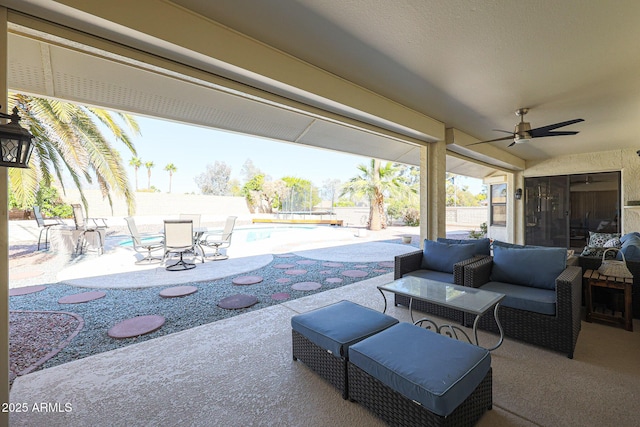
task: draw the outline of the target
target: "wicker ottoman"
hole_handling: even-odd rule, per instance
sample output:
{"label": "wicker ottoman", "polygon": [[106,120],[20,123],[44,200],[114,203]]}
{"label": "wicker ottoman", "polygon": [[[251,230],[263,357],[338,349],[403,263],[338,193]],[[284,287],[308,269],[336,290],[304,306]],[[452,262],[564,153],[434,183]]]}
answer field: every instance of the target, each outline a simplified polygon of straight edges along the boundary
{"label": "wicker ottoman", "polygon": [[441,335],[408,323],[401,323],[385,330],[350,347],[348,367],[349,398],[361,404],[391,425],[402,426],[472,426],[479,420],[485,411],[492,408],[492,374],[490,353],[485,349]]}
{"label": "wicker ottoman", "polygon": [[292,328],[293,360],[300,360],[314,371],[341,391],[344,399],[348,396],[347,370],[348,352],[348,347],[399,322],[397,319],[379,312],[348,301],[340,302],[292,317],[291,322]]}

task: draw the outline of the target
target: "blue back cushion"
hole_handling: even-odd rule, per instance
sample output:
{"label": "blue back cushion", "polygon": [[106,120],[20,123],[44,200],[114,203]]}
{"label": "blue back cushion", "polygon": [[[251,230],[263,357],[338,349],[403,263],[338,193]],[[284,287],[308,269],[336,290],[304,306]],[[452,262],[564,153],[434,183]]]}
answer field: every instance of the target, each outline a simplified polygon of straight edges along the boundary
{"label": "blue back cushion", "polygon": [[476,239],[471,239],[467,240],[463,239],[454,239],[438,238],[437,241],[441,243],[458,244],[474,244],[476,248],[475,255],[490,255],[490,238]]}
{"label": "blue back cushion", "polygon": [[546,289],[555,289],[555,280],[563,271],[566,267],[566,258],[567,252],[565,248],[539,247],[507,247],[498,245],[493,248],[494,254],[491,281],[501,282]]}
{"label": "blue back cushion", "polygon": [[453,268],[454,264],[473,257],[475,253],[476,247],[474,244],[453,244],[437,242],[425,239],[424,244],[422,264],[421,267],[424,269],[433,270],[448,273],[453,273]]}
{"label": "blue back cushion", "polygon": [[[624,237],[624,240],[620,252],[623,254],[626,261],[640,261],[640,237],[635,233],[630,233],[624,236],[620,239],[622,243]],[[622,260],[622,255],[617,254],[616,258],[619,260]]]}

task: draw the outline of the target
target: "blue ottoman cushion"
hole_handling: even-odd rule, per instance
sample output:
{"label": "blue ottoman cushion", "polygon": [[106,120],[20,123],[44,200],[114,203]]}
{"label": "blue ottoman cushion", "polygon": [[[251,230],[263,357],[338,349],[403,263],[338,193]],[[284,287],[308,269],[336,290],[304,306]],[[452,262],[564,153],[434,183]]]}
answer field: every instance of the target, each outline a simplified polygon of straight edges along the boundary
{"label": "blue ottoman cushion", "polygon": [[349,361],[365,372],[406,397],[418,402],[431,412],[441,416],[448,416],[474,391],[486,376],[491,366],[491,357],[488,350],[441,335],[408,323],[400,323],[351,346],[349,350]]}
{"label": "blue ottoman cushion", "polygon": [[318,346],[328,350],[336,356],[346,357],[350,345],[370,336],[398,323],[397,319],[374,310],[349,301],[344,300],[306,313],[293,316],[291,320],[292,329],[299,333]]}

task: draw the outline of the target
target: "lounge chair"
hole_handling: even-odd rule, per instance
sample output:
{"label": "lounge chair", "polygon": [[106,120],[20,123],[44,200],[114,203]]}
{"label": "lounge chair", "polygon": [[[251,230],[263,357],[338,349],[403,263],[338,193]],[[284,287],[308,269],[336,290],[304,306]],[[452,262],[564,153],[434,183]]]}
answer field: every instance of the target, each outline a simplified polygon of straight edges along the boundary
{"label": "lounge chair", "polygon": [[229,247],[231,243],[231,239],[237,216],[229,216],[226,220],[224,228],[222,232],[214,233],[207,233],[202,239],[200,243],[205,246],[214,248],[215,250],[213,254],[206,256],[214,260],[223,260],[228,259],[227,255],[220,252],[220,249]]}
{"label": "lounge chair", "polygon": [[105,218],[89,218],[85,217],[81,204],[72,204],[75,226],[76,229],[81,231],[76,244],[76,253],[81,254],[88,243],[86,237],[87,233],[94,233],[97,237],[98,242],[97,249],[98,253],[102,254],[104,250],[103,234],[108,227]]}
{"label": "lounge chair", "polygon": [[142,259],[136,261],[136,264],[141,264],[145,262],[149,263],[162,260],[162,256],[153,256],[151,252],[161,250],[164,248],[164,239],[161,234],[149,235],[150,234],[141,235],[138,230],[135,221],[133,217],[126,217],[125,220],[127,223],[132,239],[133,247],[135,251],[144,255]]}
{"label": "lounge chair", "polygon": [[[36,221],[39,228],[41,228],[39,235],[38,241],[37,250],[40,250],[40,246],[43,232],[44,232],[45,236],[44,244],[45,250],[48,249],[48,238],[49,228],[53,226],[60,225],[64,225],[64,222],[59,218],[45,218],[43,217],[39,206],[33,206],[34,217]],[[46,220],[55,221],[47,223]]]}

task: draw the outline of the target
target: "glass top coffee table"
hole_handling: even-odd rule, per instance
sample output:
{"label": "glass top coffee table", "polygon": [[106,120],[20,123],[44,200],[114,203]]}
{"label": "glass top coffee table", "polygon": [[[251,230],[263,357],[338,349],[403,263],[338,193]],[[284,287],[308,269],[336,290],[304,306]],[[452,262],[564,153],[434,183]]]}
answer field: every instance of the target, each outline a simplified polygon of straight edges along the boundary
{"label": "glass top coffee table", "polygon": [[[470,343],[478,345],[477,325],[481,316],[493,309],[495,320],[500,332],[500,337],[498,343],[487,350],[494,350],[502,344],[504,337],[504,332],[498,317],[498,307],[505,295],[500,293],[442,282],[411,276],[407,276],[378,287],[385,301],[384,313],[387,307],[386,291],[410,298],[409,309],[412,321],[417,325],[421,325],[425,322],[430,325],[440,334],[445,329],[448,336],[458,338],[458,333],[463,334]],[[458,310],[475,315],[473,326],[474,342],[470,339],[466,332],[458,326],[447,324],[438,326],[432,319],[424,318],[414,321],[412,308],[413,300],[419,300]]]}

